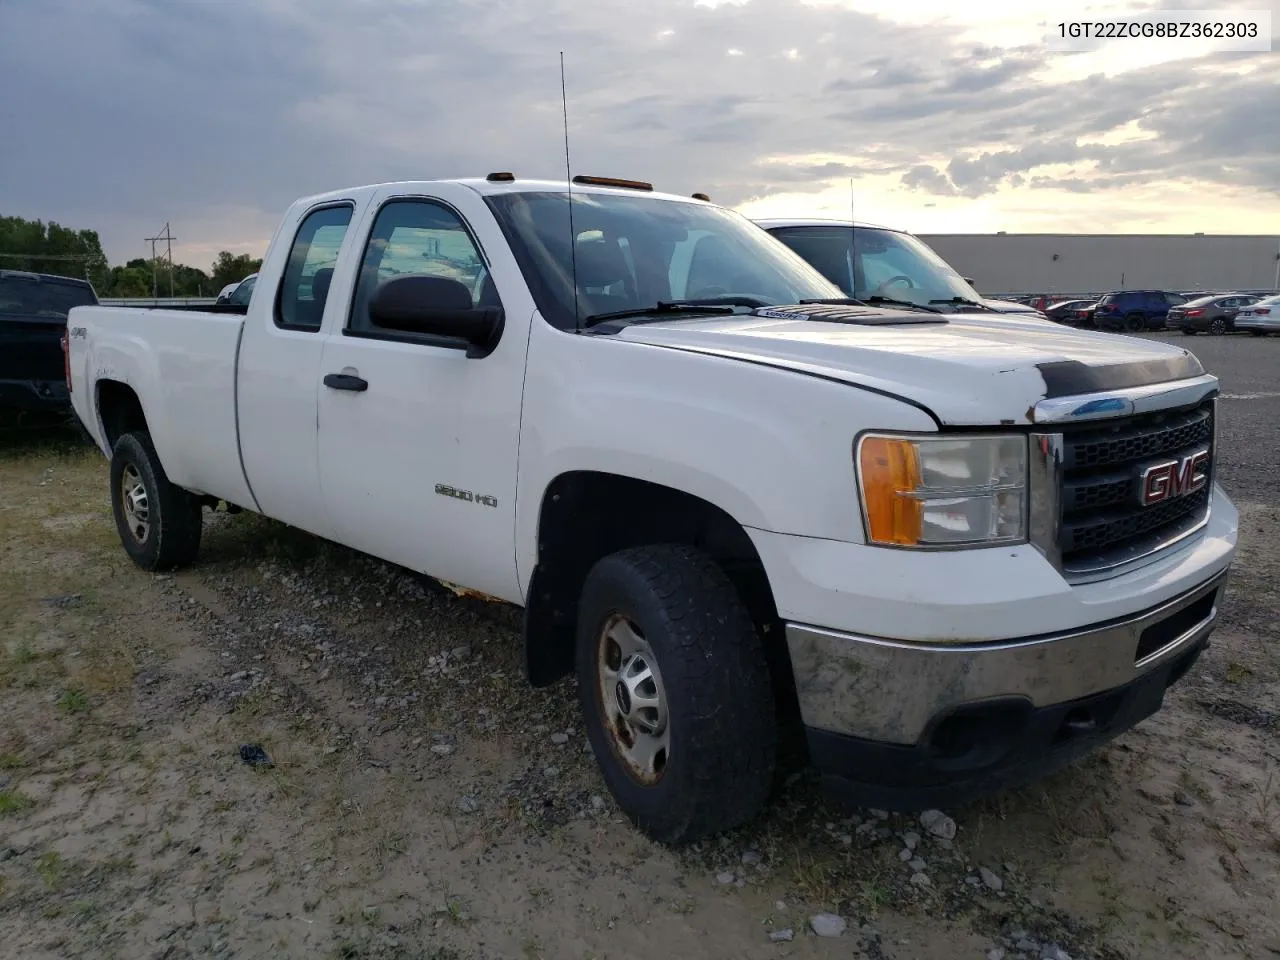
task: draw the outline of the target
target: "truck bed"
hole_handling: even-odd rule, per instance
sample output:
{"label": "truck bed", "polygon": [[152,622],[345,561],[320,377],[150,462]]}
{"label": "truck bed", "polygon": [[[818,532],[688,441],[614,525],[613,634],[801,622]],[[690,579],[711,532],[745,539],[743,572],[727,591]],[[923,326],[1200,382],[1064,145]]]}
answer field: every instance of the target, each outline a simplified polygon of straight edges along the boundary
{"label": "truck bed", "polygon": [[[106,378],[127,385],[139,396],[162,463],[171,480],[186,489],[239,503],[252,502],[241,465],[236,418],[236,364],[244,310],[181,310],[147,307],[93,307],[73,308],[67,323],[72,341],[72,363],[85,363],[91,355],[95,370],[80,369],[76,380],[87,384]],[[98,397],[73,396],[78,414],[99,446],[109,455],[114,432],[97,417]]]}

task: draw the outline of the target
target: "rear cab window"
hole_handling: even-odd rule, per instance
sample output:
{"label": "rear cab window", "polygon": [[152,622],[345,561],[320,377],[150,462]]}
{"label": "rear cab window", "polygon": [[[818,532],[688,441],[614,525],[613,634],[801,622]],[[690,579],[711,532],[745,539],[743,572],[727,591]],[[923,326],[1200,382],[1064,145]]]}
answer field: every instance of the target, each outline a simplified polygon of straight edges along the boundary
{"label": "rear cab window", "polygon": [[10,274],[0,276],[0,315],[46,318],[53,320],[65,320],[72,307],[94,305],[98,302],[91,287],[85,284],[32,276]]}

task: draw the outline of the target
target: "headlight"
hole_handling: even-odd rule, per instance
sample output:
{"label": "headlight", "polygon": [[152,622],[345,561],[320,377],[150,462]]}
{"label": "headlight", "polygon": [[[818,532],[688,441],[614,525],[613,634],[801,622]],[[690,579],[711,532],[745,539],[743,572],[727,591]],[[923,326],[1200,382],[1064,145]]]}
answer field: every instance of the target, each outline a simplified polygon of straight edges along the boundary
{"label": "headlight", "polygon": [[1018,435],[953,437],[902,437],[864,434],[857,446],[857,472],[868,541],[872,544],[927,548],[982,546],[1026,541],[1027,490],[1027,439]]}

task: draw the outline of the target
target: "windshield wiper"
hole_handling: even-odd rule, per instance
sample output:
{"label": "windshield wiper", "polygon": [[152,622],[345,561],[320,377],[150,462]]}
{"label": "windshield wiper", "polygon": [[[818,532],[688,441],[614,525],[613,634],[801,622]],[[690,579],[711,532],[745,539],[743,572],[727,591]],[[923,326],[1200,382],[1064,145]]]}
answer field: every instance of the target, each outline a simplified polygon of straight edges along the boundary
{"label": "windshield wiper", "polygon": [[910,308],[932,313],[939,314],[943,312],[939,309],[914,302],[885,297],[878,295],[875,295],[860,299],[854,298],[803,299],[798,302],[802,304],[822,304],[871,306],[892,305]]}
{"label": "windshield wiper", "polygon": [[648,316],[662,314],[732,314],[736,306],[756,308],[768,305],[757,298],[737,296],[720,297],[696,300],[658,301],[653,306],[594,314],[583,318],[583,327],[590,327],[604,321]]}
{"label": "windshield wiper", "polygon": [[933,304],[968,305],[977,307],[990,312],[999,312],[981,302],[958,296],[946,299],[937,299],[929,301]]}

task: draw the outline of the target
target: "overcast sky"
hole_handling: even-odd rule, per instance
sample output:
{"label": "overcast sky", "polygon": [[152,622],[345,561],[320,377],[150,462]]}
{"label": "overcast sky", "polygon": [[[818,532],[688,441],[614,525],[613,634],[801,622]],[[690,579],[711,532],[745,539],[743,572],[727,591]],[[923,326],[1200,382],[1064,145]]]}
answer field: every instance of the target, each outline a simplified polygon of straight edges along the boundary
{"label": "overcast sky", "polygon": [[[0,0],[0,212],[98,229],[113,263],[148,253],[144,239],[172,223],[176,259],[207,268],[220,248],[262,255],[281,213],[295,197],[360,182],[475,175],[502,168],[527,176],[564,176],[558,51],[565,50],[574,172],[641,178],[673,192],[703,191],[754,216],[847,215],[923,232],[1187,232],[1280,233],[1280,53],[1214,53],[1126,40],[1097,53],[1050,53],[1044,35],[1064,18],[1178,3],[907,0]],[[1198,0],[1185,8],[1269,8],[1278,27],[1277,0]]]}

